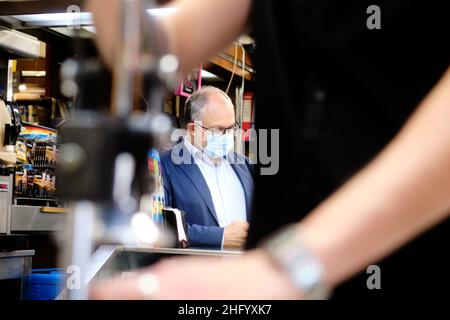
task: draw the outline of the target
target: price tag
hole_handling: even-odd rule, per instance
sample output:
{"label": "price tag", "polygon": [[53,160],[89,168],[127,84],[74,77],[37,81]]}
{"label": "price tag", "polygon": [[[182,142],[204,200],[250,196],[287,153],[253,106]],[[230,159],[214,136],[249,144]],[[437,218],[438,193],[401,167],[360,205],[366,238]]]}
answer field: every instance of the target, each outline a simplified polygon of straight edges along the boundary
{"label": "price tag", "polygon": [[9,190],[9,183],[0,183],[0,192],[8,192]]}

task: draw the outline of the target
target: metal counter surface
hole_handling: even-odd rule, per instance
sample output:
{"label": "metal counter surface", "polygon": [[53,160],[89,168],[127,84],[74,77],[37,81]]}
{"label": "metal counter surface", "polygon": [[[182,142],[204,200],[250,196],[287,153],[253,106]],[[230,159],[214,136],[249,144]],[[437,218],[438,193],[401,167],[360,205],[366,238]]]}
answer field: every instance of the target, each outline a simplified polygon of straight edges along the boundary
{"label": "metal counter surface", "polygon": [[[149,266],[164,258],[169,258],[175,256],[207,256],[220,259],[237,258],[243,254],[243,251],[235,250],[224,250],[208,248],[189,248],[185,249],[171,248],[153,248],[133,246],[109,245],[100,245],[91,256],[89,270],[82,276],[82,283],[83,287],[87,285],[92,281],[99,280],[122,274],[122,277],[127,276],[134,276],[136,270],[140,268],[144,268]],[[68,299],[67,290],[64,290],[56,299]]]}
{"label": "metal counter surface", "polygon": [[32,258],[36,252],[33,250],[17,250],[19,251],[4,252],[0,252],[0,280],[19,279],[21,282],[21,298],[26,300],[26,293],[29,292],[30,286],[31,284],[30,280],[32,264]]}
{"label": "metal counter surface", "polygon": [[243,254],[243,251],[237,250],[228,250],[230,249],[224,250],[218,249],[196,248],[188,248],[184,249],[174,248],[156,248],[134,247],[123,247],[124,252],[125,251],[139,252],[160,253],[171,254],[188,255],[215,256],[226,257],[233,256],[237,257]]}
{"label": "metal counter surface", "polygon": [[180,255],[220,257],[228,258],[229,257],[238,257],[242,255],[244,251],[234,250],[226,250],[199,248],[189,248],[185,249],[171,248],[153,248],[133,246],[125,246],[103,245],[97,248],[91,258],[90,269],[84,283],[91,281],[94,277],[98,277],[102,274],[106,274],[110,275],[114,272],[123,271],[136,268],[144,267],[153,263],[162,258],[166,258],[171,256]]}
{"label": "metal counter surface", "polygon": [[35,250],[16,250],[18,251],[4,252],[0,252],[0,259],[3,258],[23,257],[33,256],[35,254]]}

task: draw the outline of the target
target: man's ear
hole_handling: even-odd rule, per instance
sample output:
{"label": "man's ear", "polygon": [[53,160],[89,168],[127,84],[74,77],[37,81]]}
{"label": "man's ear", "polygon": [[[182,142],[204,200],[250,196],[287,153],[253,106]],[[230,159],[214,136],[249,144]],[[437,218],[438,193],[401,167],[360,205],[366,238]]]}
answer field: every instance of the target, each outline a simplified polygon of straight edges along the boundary
{"label": "man's ear", "polygon": [[188,133],[192,135],[194,134],[195,126],[192,122],[190,124],[189,122],[186,126]]}

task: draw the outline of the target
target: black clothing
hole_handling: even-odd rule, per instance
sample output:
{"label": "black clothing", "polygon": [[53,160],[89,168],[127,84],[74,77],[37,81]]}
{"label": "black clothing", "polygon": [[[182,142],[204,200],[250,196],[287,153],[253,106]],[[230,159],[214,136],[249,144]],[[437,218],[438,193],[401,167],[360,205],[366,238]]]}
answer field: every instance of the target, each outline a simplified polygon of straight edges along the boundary
{"label": "black clothing", "polygon": [[[280,171],[274,176],[256,175],[256,198],[247,247],[252,248],[266,235],[286,223],[300,220],[369,162],[392,139],[424,97],[442,76],[450,64],[449,40],[450,36],[449,14],[449,1],[422,1],[394,0],[374,1],[286,0],[281,1],[255,0],[253,16],[256,44],[256,128],[280,129]],[[368,290],[365,283],[368,276],[365,272],[338,288],[334,297],[411,297],[431,296],[450,287],[450,265],[445,248],[450,242],[450,223],[447,221],[377,265],[381,268],[381,290]],[[371,15],[365,11],[373,3],[381,8],[381,30],[369,30],[365,22]]]}

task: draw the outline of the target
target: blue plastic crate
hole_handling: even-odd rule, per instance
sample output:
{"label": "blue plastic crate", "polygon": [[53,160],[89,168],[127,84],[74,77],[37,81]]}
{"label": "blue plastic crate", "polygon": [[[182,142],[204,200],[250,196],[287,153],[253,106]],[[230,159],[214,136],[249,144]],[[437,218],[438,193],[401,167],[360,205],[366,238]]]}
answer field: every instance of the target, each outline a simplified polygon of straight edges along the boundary
{"label": "blue plastic crate", "polygon": [[31,277],[31,291],[29,295],[29,299],[34,300],[54,300],[62,290],[66,279],[66,275],[62,269],[33,269]]}

